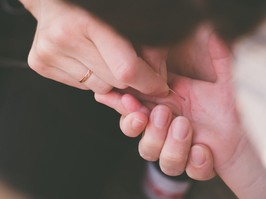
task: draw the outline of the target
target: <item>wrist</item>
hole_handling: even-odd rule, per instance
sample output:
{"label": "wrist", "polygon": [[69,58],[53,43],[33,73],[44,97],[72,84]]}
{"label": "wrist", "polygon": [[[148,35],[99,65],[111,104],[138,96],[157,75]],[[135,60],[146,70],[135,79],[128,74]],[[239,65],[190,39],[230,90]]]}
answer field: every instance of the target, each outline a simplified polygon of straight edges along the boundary
{"label": "wrist", "polygon": [[243,135],[243,137],[239,144],[239,145],[233,158],[222,168],[218,168],[217,172],[223,180],[238,197],[242,199],[250,199],[248,198],[256,199],[260,199],[264,197],[266,186],[266,171],[258,155],[246,135]]}

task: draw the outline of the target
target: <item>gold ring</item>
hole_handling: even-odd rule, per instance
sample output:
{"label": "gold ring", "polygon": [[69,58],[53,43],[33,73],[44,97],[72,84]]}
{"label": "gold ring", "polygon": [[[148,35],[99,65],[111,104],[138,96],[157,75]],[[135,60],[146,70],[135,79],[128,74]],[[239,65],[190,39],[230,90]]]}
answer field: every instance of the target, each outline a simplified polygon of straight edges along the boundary
{"label": "gold ring", "polygon": [[91,76],[93,72],[89,69],[84,76],[84,77],[78,82],[83,83],[88,80],[90,76]]}

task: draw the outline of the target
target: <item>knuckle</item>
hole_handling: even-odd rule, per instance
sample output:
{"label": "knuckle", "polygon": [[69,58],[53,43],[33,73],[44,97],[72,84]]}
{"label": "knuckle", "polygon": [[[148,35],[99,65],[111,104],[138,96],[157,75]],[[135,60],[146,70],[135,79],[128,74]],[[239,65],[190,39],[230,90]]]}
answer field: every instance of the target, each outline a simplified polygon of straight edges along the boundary
{"label": "knuckle", "polygon": [[86,91],[92,90],[90,88],[86,87],[79,87],[79,89]]}
{"label": "knuckle", "polygon": [[140,142],[139,149],[139,153],[142,158],[148,161],[157,161],[159,159],[160,147],[153,144],[148,144],[148,143],[144,145],[144,144]]}
{"label": "knuckle", "polygon": [[33,58],[37,60],[45,62],[49,62],[51,60],[53,55],[54,55],[52,46],[51,45],[49,41],[45,40],[42,40],[42,39],[38,41],[34,47],[32,55]]}
{"label": "knuckle", "polygon": [[148,161],[157,161],[158,160],[158,156],[157,156],[153,154],[148,152],[146,153],[142,151],[143,152],[140,151],[139,153],[142,158]]}
{"label": "knuckle", "polygon": [[183,173],[185,169],[185,165],[186,163],[183,158],[177,159],[179,158],[174,157],[171,155],[168,156],[160,157],[160,166],[163,172],[168,175],[175,176],[179,175]]}
{"label": "knuckle", "polygon": [[118,64],[117,64],[116,68],[115,73],[116,78],[123,83],[127,84],[133,81],[137,73],[136,66],[138,63],[138,58],[136,59],[127,60],[126,62],[122,61]]}
{"label": "knuckle", "polygon": [[70,41],[69,38],[69,34],[70,36],[71,32],[65,28],[70,26],[59,25],[55,27],[54,26],[52,30],[47,33],[46,39],[52,43],[53,44],[60,47],[65,47],[68,43]]}
{"label": "knuckle", "polygon": [[179,169],[181,168],[172,167],[163,165],[161,166],[160,167],[164,174],[165,173],[167,175],[172,176],[176,176],[181,175],[184,171],[184,169]]}
{"label": "knuckle", "polygon": [[46,67],[35,54],[31,53],[30,53],[28,57],[28,64],[30,68],[40,74],[42,74],[46,73],[47,69],[47,65]]}
{"label": "knuckle", "polygon": [[53,28],[44,32],[39,33],[38,37],[35,38],[34,44],[31,49],[30,53],[28,57],[28,63],[31,68],[35,71],[41,74],[45,74],[47,71],[47,65],[51,65],[57,62],[58,56],[57,58],[58,52],[62,49],[66,49],[66,48],[68,44],[68,36],[67,32],[64,27],[65,26],[60,25],[57,27],[53,26]]}
{"label": "knuckle", "polygon": [[94,92],[100,94],[106,94],[111,91],[113,87],[109,85],[105,85],[94,89]]}
{"label": "knuckle", "polygon": [[115,82],[114,87],[120,89],[124,89],[128,88],[128,85],[121,83],[116,83]]}
{"label": "knuckle", "polygon": [[186,157],[183,157],[185,156],[170,153],[166,153],[162,155],[161,158],[165,164],[170,165],[177,166],[184,165],[184,164],[186,161]]}

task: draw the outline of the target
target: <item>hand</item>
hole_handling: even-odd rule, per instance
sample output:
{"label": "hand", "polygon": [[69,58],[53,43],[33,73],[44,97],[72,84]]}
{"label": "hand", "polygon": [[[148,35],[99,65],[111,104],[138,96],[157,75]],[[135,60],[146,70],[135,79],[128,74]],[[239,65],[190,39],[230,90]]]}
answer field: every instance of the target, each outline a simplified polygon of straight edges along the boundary
{"label": "hand", "polygon": [[[203,154],[208,158],[206,162],[211,161],[211,156],[207,156],[208,152],[213,154],[214,167],[216,171],[225,182],[239,198],[261,198],[265,195],[266,181],[266,173],[264,167],[242,129],[236,109],[231,79],[231,57],[228,48],[213,34],[208,40],[207,45],[203,46],[204,50],[207,46],[207,53],[204,57],[196,56],[190,59],[191,54],[184,53],[183,59],[188,59],[194,68],[207,57],[211,58],[204,67],[204,70],[208,69],[210,72],[206,79],[211,81],[196,80],[191,78],[179,76],[172,74],[170,80],[171,85],[176,93],[164,98],[159,98],[140,95],[143,105],[133,96],[138,96],[135,91],[132,95],[116,92],[112,92],[109,96],[99,95],[95,96],[98,101],[116,109],[122,114],[121,121],[121,127],[128,136],[136,136],[141,130],[145,129],[148,120],[149,110],[144,105],[148,102],[149,107],[153,107],[157,104],[167,104],[173,111],[177,115],[185,115],[190,119],[194,132],[190,157],[193,155],[193,145],[203,146],[202,151],[197,154]],[[195,167],[190,167],[189,160],[186,169],[187,173],[192,177],[196,174],[196,178],[201,174],[206,174],[206,170]],[[175,139],[171,138],[171,131],[169,131],[164,143],[161,152],[171,139],[173,144]],[[193,74],[188,76],[198,78],[197,71],[192,70]],[[168,147],[169,153],[175,152],[174,148]],[[147,130],[141,142],[147,137]],[[183,152],[183,158],[188,156]],[[200,179],[207,179],[205,175]],[[136,120],[138,125],[133,125]],[[207,147],[204,154],[204,147]],[[165,118],[165,114],[160,115]],[[157,143],[158,139],[153,142]],[[213,79],[212,73],[215,75]],[[173,163],[172,168],[175,168]]]}
{"label": "hand", "polygon": [[[108,96],[96,95],[96,99],[102,103],[109,105],[111,107],[115,107],[117,111],[123,114],[120,122],[122,131],[127,135],[132,137],[137,136],[146,126],[145,134],[140,142],[139,149],[141,155],[144,159],[154,161],[160,157],[160,162],[162,170],[169,175],[178,175],[186,169],[188,174],[194,179],[203,180],[207,180],[214,176],[212,154],[208,147],[198,143],[192,146],[191,144],[192,132],[188,133],[188,138],[182,141],[174,139],[171,132],[180,132],[177,125],[173,125],[180,119],[176,118],[171,122],[171,115],[172,115],[167,107],[163,108],[159,106],[160,108],[155,107],[150,114],[149,109],[142,105],[138,102],[134,101],[134,97],[128,94],[122,95],[119,93],[113,92],[108,94]],[[164,120],[168,121],[163,128],[157,128],[154,122],[154,115],[158,114],[158,109],[164,110],[164,114],[159,114],[159,118],[167,118]],[[210,72],[206,70],[209,74],[208,79],[215,79]],[[192,159],[201,161],[200,165],[195,163]],[[147,124],[148,120],[146,115],[150,115],[149,123]],[[167,130],[172,123],[169,131]],[[203,44],[207,46],[207,43]],[[214,68],[209,68],[209,70]],[[198,71],[194,69],[193,71]],[[116,103],[118,101],[121,103]],[[190,150],[191,145],[192,149]]]}
{"label": "hand", "polygon": [[141,156],[148,161],[154,161],[159,160],[161,170],[166,174],[172,176],[177,176],[186,171],[191,178],[198,180],[206,180],[215,176],[215,173],[213,169],[213,160],[212,153],[209,148],[199,143],[193,143],[193,139],[194,134],[192,125],[187,118],[182,116],[174,117],[171,110],[166,105],[157,105],[152,109],[145,132],[139,144],[139,151]]}
{"label": "hand", "polygon": [[[150,67],[147,62],[143,61],[137,54],[131,43],[119,35],[109,26],[81,8],[64,2],[60,0],[39,0],[35,1],[21,0],[27,9],[31,12],[38,22],[35,36],[28,60],[30,67],[40,74],[48,78],[82,89],[90,89],[97,93],[106,93],[114,87],[121,88],[131,87],[144,93],[155,95],[166,95],[169,89],[166,83],[166,73],[162,74],[154,68]],[[80,82],[89,69],[93,72],[87,81],[80,83]],[[162,70],[163,66],[158,67]]]}
{"label": "hand", "polygon": [[[243,134],[242,133],[237,115],[234,101],[233,90],[231,83],[231,59],[230,54],[226,47],[218,41],[214,36],[210,38],[207,46],[209,50],[208,52],[211,59],[211,65],[209,67],[215,72],[216,78],[215,82],[196,80],[172,74],[170,77],[170,84],[171,86],[177,94],[172,94],[168,97],[164,98],[160,98],[140,95],[142,101],[157,104],[166,104],[172,110],[175,115],[184,115],[191,121],[194,132],[193,144],[203,144],[210,148],[215,158],[214,163],[216,170],[223,167],[230,159],[234,157],[234,153],[240,141]],[[130,122],[137,118],[145,117],[146,113],[143,105],[134,100],[133,96],[129,97],[129,95],[121,95],[121,104],[115,104],[117,105],[121,105],[117,110],[125,116],[122,119],[122,129],[130,129]],[[114,108],[114,104],[110,104],[110,95],[107,101],[105,97],[106,96],[96,95],[97,100]],[[136,136],[138,131],[126,131],[126,134]],[[115,94],[118,100],[119,94],[112,93],[113,97]],[[134,113],[127,114],[132,111]],[[164,138],[160,139],[164,142]],[[154,143],[158,143],[157,139]],[[133,108],[130,111],[129,107]],[[143,120],[143,123],[148,122]],[[144,135],[143,140],[146,139]]]}

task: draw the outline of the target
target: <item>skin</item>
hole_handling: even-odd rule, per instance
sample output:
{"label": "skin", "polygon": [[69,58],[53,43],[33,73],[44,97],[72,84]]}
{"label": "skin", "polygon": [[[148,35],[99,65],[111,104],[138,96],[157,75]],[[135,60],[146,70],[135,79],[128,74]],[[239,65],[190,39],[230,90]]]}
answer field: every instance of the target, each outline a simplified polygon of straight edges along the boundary
{"label": "skin", "polygon": [[[91,89],[96,93],[108,93],[113,87],[120,88],[126,88],[130,86],[143,93],[151,95],[159,95],[164,96],[169,93],[169,88],[166,83],[167,79],[167,75],[166,62],[168,54],[168,49],[164,48],[153,48],[145,46],[140,47],[140,57],[135,51],[131,43],[124,39],[109,26],[80,8],[65,3],[59,0],[34,1],[26,0],[21,0],[25,7],[31,12],[38,22],[35,36],[28,60],[32,69],[44,76],[74,87],[82,89]],[[130,135],[135,132],[141,132],[148,122],[147,114],[149,113],[148,109],[144,108],[143,110],[146,114],[138,113],[142,118],[131,122],[134,115],[128,116],[125,121],[121,120],[121,127],[129,131],[126,122],[135,124],[135,129],[127,134]],[[188,139],[175,141],[181,145],[175,151],[185,148],[188,153],[192,139],[192,132],[188,131]],[[205,178],[211,178],[214,174],[212,169],[212,161],[208,161],[202,168]],[[180,164],[180,168],[173,170],[171,165],[165,172],[174,176],[184,170],[184,164]],[[89,68],[93,73],[88,80],[83,83],[79,83]],[[211,154],[206,147],[203,149],[207,155],[207,160],[211,159]],[[155,160],[156,156],[152,155],[150,158],[146,157],[146,159]],[[168,124],[162,128],[166,131],[171,123]],[[188,158],[188,155],[183,157],[179,162],[183,161]],[[202,180],[203,174],[195,177]],[[168,154],[166,149],[162,158]],[[173,129],[178,125],[171,125]],[[143,152],[141,156],[146,156]],[[155,131],[161,131],[160,128]],[[128,107],[132,106],[131,102]],[[127,98],[123,101],[127,102]],[[187,121],[184,125],[188,125]]]}
{"label": "skin", "polygon": [[[230,73],[231,57],[224,45],[216,39],[210,39],[207,52],[210,56],[209,68],[214,70],[215,80],[214,82],[198,80],[173,74],[169,74],[168,82],[175,93],[163,98],[151,96],[168,94],[169,89],[166,84],[165,59],[160,59],[153,62],[161,51],[144,49],[142,53],[145,61],[138,56],[131,43],[127,41],[116,33],[113,29],[85,11],[72,5],[64,4],[59,0],[36,1],[20,0],[38,21],[36,33],[29,57],[29,65],[36,71],[44,76],[81,89],[92,89],[96,94],[96,98],[99,102],[109,105],[117,110],[123,115],[121,119],[121,128],[128,136],[136,136],[146,127],[145,133],[139,145],[140,155],[149,160],[160,159],[160,164],[164,172],[175,175],[186,169],[190,177],[194,175],[199,179],[207,179],[214,175],[213,168],[240,198],[263,198],[266,182],[265,171],[242,130],[238,117],[235,105]],[[133,95],[113,91],[109,92],[114,87],[121,89],[131,87],[147,95],[142,95],[132,92]],[[93,75],[83,84],[79,83],[89,69],[93,71]],[[191,64],[197,65],[204,58],[195,56]],[[148,63],[156,63],[156,66],[149,66]],[[141,104],[135,97],[139,99],[146,107]],[[113,102],[108,102],[107,97]],[[257,169],[249,171],[253,167]],[[99,95],[106,92],[106,95]]]}
{"label": "skin", "polygon": [[[210,34],[207,45],[208,51],[208,55],[211,61],[208,67],[214,71],[215,77],[215,81],[204,81],[173,74],[169,74],[169,81],[170,87],[178,94],[172,94],[165,98],[152,97],[140,94],[137,99],[127,97],[136,107],[136,113],[132,113],[135,120],[140,113],[145,114],[140,101],[144,104],[155,104],[156,106],[151,109],[149,120],[145,133],[139,144],[140,154],[145,158],[160,158],[160,164],[163,171],[172,171],[179,167],[180,161],[183,164],[188,174],[193,176],[193,172],[198,171],[197,175],[202,174],[201,178],[203,179],[208,177],[206,170],[200,168],[196,163],[200,163],[204,162],[201,158],[205,158],[205,162],[212,162],[212,160],[207,159],[213,157],[213,167],[217,173],[234,192],[240,198],[263,198],[266,186],[266,172],[260,160],[254,150],[241,126],[235,102],[233,85],[231,80],[232,58],[229,50],[225,44],[213,34]],[[176,146],[173,134],[173,125],[175,125],[175,130],[176,134],[182,134],[183,129],[189,129],[185,139],[189,140],[193,129],[193,137],[190,150],[182,145]],[[154,121],[154,112],[158,107],[162,110],[157,115],[162,121],[166,119],[166,123],[159,136]],[[126,111],[122,106],[115,109],[120,110],[123,116],[122,125],[127,126],[130,130],[130,125],[123,122],[130,122],[126,118],[131,115],[125,115]],[[104,95],[96,95],[97,100],[108,105]],[[176,157],[168,159],[164,157],[164,153],[171,154],[180,153]],[[137,131],[132,130],[124,132],[137,135]],[[174,115],[183,115],[180,120],[180,116],[171,118],[170,113]],[[120,94],[122,102],[126,95]],[[210,167],[206,167],[210,174],[212,170]],[[208,150],[211,151],[212,156],[208,156]],[[195,65],[201,60],[194,60]],[[136,92],[131,93],[136,97]],[[188,120],[183,120],[185,115]],[[188,157],[183,159],[179,157]],[[174,159],[179,161],[170,161]],[[163,103],[166,107],[162,107]]]}
{"label": "skin", "polygon": [[[186,99],[184,102],[184,96],[188,94],[177,91],[177,95],[173,93],[166,98],[152,98],[148,96],[141,96],[144,101],[144,105],[149,100],[149,108],[154,104],[164,104],[168,106],[158,105],[150,111],[140,103],[135,101],[133,96],[127,94],[123,95],[113,92],[108,94],[108,96],[100,95],[95,95],[96,100],[109,106],[115,108],[118,112],[122,113],[120,124],[122,131],[127,135],[132,137],[136,136],[146,127],[145,133],[139,145],[139,151],[141,156],[146,160],[153,161],[160,159],[161,168],[167,175],[177,175],[182,173],[185,169],[192,178],[200,180],[207,180],[214,176],[212,153],[205,143],[201,141],[192,143],[193,134],[191,125],[184,117],[175,117],[178,115],[184,115],[190,119],[192,116],[188,116],[190,106],[186,103],[190,100]],[[169,77],[171,86],[175,91],[178,84],[182,90],[184,86],[190,85],[190,83],[182,84],[179,82],[171,81],[175,79],[175,75],[173,74]],[[205,67],[204,70],[207,71],[206,79],[215,79],[216,76],[213,77],[213,67]],[[204,36],[204,41],[199,45],[203,46],[207,45],[209,36],[211,34],[205,34],[199,33]],[[211,63],[211,58],[207,49],[204,52],[209,54],[203,54],[204,58],[207,57],[205,63]],[[154,118],[165,118],[166,121],[164,125],[156,125],[156,121],[162,120]],[[189,44],[184,44],[183,49],[195,49],[188,46],[195,46],[195,42]],[[194,51],[189,53],[186,51],[189,56],[181,56],[189,61],[191,55],[198,52]],[[174,136],[179,134],[183,135],[181,139],[176,136]],[[210,81],[206,81],[207,85],[211,83]],[[202,131],[199,127],[196,131]],[[198,33],[196,36],[196,40],[198,40]],[[197,121],[192,126],[197,125]],[[198,100],[194,99],[195,103]],[[136,92],[133,93],[135,97]],[[150,115],[148,119],[146,116]],[[199,38],[202,39],[202,35]],[[201,61],[203,61],[200,56]]]}
{"label": "skin", "polygon": [[[38,21],[35,36],[29,56],[28,61],[31,68],[43,76],[77,88],[86,90],[90,89],[97,93],[108,93],[113,87],[122,89],[123,88],[131,87],[143,93],[148,94],[163,96],[167,95],[169,91],[166,81],[166,69],[162,68],[167,66],[162,62],[155,62],[163,65],[156,64],[150,67],[149,62],[151,56],[159,58],[160,51],[152,50],[147,50],[147,62],[138,56],[132,44],[121,36],[109,26],[86,11],[73,5],[64,2],[60,0],[20,0],[36,19]],[[78,82],[84,77],[88,70],[94,71],[89,79],[83,83]]]}

